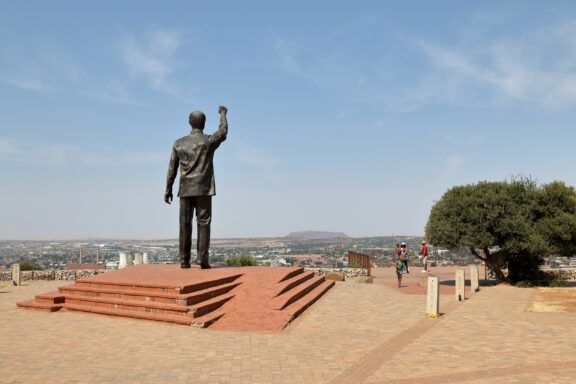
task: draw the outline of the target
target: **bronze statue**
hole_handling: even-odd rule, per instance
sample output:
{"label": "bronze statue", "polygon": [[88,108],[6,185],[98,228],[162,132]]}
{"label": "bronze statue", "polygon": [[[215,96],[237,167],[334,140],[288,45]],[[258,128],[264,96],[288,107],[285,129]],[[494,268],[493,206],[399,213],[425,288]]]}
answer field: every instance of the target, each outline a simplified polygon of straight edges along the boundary
{"label": "bronze statue", "polygon": [[179,166],[180,168],[180,178],[178,196],[180,200],[180,218],[179,247],[181,268],[190,268],[192,225],[192,216],[196,209],[197,232],[197,261],[203,269],[210,268],[209,259],[210,228],[211,218],[211,206],[212,198],[215,194],[215,184],[213,166],[213,157],[216,150],[226,138],[228,130],[228,125],[226,115],[228,109],[224,106],[220,106],[218,111],[220,115],[219,130],[212,135],[207,135],[203,133],[206,118],[203,112],[196,111],[189,114],[189,120],[192,130],[190,134],[175,141],[173,148],[168,170],[166,191],[164,199],[169,205],[173,199],[172,188]]}

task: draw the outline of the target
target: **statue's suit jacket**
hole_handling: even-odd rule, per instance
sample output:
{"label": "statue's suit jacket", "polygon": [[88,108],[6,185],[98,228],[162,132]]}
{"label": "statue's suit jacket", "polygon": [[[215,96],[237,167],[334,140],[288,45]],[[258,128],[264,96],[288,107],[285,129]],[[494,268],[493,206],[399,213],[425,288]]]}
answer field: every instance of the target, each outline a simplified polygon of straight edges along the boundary
{"label": "statue's suit jacket", "polygon": [[219,146],[226,138],[228,130],[228,124],[225,116],[221,115],[219,129],[212,135],[205,135],[202,130],[193,128],[190,134],[175,141],[173,148],[168,170],[167,183],[167,191],[171,191],[179,167],[180,169],[180,177],[178,197],[203,196],[212,196],[216,194],[215,189],[215,182],[213,166],[213,157],[216,150]]}

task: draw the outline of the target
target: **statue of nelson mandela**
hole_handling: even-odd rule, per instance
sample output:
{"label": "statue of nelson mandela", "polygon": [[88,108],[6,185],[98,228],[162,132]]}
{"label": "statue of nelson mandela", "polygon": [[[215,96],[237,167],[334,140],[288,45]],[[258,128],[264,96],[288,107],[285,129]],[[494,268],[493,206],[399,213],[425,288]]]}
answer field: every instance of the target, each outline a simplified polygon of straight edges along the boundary
{"label": "statue of nelson mandela", "polygon": [[212,196],[215,196],[215,183],[213,165],[213,157],[216,150],[227,137],[228,127],[226,106],[220,106],[218,111],[220,115],[219,129],[212,135],[203,134],[206,118],[203,112],[196,111],[189,114],[189,122],[192,129],[190,134],[175,141],[173,148],[168,170],[166,191],[164,198],[165,202],[169,204],[173,201],[172,187],[177,174],[178,168],[180,168],[180,175],[178,196],[180,200],[180,218],[179,247],[181,268],[190,268],[192,228],[192,219],[195,209],[197,226],[197,260],[203,269],[210,268],[209,259],[209,252]]}

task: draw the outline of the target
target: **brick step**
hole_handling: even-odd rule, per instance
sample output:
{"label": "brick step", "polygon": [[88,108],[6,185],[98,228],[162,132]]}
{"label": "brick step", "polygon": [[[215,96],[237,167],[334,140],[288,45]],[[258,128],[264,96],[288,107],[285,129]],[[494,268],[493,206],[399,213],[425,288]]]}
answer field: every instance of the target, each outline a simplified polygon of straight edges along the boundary
{"label": "brick step", "polygon": [[52,291],[54,292],[43,293],[45,294],[39,294],[35,295],[35,299],[38,303],[49,304],[49,305],[60,304],[64,303],[65,298],[64,297],[61,293],[57,291]]}
{"label": "brick step", "polygon": [[86,279],[82,279],[76,280],[75,284],[77,287],[105,289],[112,290],[135,291],[144,292],[188,294],[187,293],[203,290],[232,282],[242,276],[242,273],[213,279],[183,286],[172,286],[155,284],[141,283],[129,283],[115,282],[97,281]]}
{"label": "brick step", "polygon": [[75,286],[77,287],[89,289],[99,289],[114,290],[133,291],[144,292],[157,294],[161,293],[174,294],[182,293],[181,292],[182,287],[176,287],[158,286],[146,285],[142,284],[138,285],[118,283],[110,283],[90,281],[75,280]]}
{"label": "brick step", "polygon": [[299,285],[310,279],[314,277],[314,272],[303,272],[305,273],[298,274],[289,279],[284,280],[280,283],[279,283],[282,288],[279,291],[276,296],[279,296]]}
{"label": "brick step", "polygon": [[227,294],[216,297],[191,306],[189,307],[193,317],[198,318],[218,309],[219,308],[235,296],[233,293],[227,293]]}
{"label": "brick step", "polygon": [[304,272],[304,268],[302,267],[300,267],[290,272],[283,277],[279,282],[283,282],[295,276]]}
{"label": "brick step", "polygon": [[41,303],[34,299],[26,301],[19,302],[15,305],[20,308],[39,311],[49,312],[53,312],[57,311],[61,309],[63,305],[59,304],[51,304]]}
{"label": "brick step", "polygon": [[200,303],[218,297],[227,293],[242,284],[241,282],[235,282],[225,284],[215,287],[208,288],[203,290],[196,291],[191,293],[185,294],[182,296],[185,302],[185,305],[192,305]]}
{"label": "brick step", "polygon": [[297,317],[313,304],[321,297],[330,289],[335,285],[335,281],[331,280],[326,280],[309,292],[303,297],[284,308],[282,311],[291,314],[289,322],[293,320]]}
{"label": "brick step", "polygon": [[143,312],[163,314],[178,316],[186,316],[191,311],[191,307],[183,305],[172,304],[138,300],[129,300],[118,298],[110,298],[90,296],[80,296],[66,295],[65,306],[69,304],[90,307],[106,308],[127,311]]}
{"label": "brick step", "polygon": [[68,310],[81,312],[205,327],[234,330],[279,332],[294,318],[300,314],[334,285],[333,281],[326,282],[324,278],[315,276],[301,268],[266,268],[262,267],[217,269],[205,271],[199,269],[182,271],[178,266],[164,265],[143,265],[77,280],[75,284],[61,287],[58,292],[39,294],[36,299],[18,304],[18,307],[46,311]]}
{"label": "brick step", "polygon": [[220,319],[226,312],[221,308],[216,310],[215,310],[206,314],[202,316],[198,317],[192,319],[192,326],[200,328],[207,328],[208,327]]}
{"label": "brick step", "polygon": [[186,305],[192,305],[228,292],[242,283],[238,282],[233,282],[185,294],[181,294],[173,292],[168,293],[158,292],[153,292],[137,291],[121,289],[113,289],[90,287],[77,286],[73,284],[65,286],[59,288],[60,292],[65,295],[111,298],[119,298],[129,300],[138,300],[162,303]]}
{"label": "brick step", "polygon": [[64,303],[64,308],[68,310],[85,312],[94,313],[112,316],[124,317],[166,322],[187,325],[191,325],[192,319],[186,316],[174,316],[166,314],[137,311],[121,310],[110,308],[87,306]]}
{"label": "brick step", "polygon": [[199,291],[229,283],[233,282],[239,278],[244,274],[241,273],[239,274],[233,275],[213,280],[189,285],[182,288],[182,294],[185,294]]}
{"label": "brick step", "polygon": [[325,281],[324,276],[317,276],[310,279],[281,295],[276,298],[274,303],[273,308],[277,310],[281,310],[294,302],[298,300],[312,290]]}

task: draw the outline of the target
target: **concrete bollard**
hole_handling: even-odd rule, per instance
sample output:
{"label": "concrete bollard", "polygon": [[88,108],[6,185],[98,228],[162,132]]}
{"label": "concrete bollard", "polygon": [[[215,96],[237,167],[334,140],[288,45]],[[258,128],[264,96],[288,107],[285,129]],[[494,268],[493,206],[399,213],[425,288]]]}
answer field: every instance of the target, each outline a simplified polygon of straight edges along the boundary
{"label": "concrete bollard", "polygon": [[119,255],[119,260],[118,269],[122,269],[127,267],[128,266],[132,265],[131,256],[129,253],[125,252],[120,252]]}
{"label": "concrete bollard", "polygon": [[457,270],[455,274],[455,297],[457,301],[464,301],[465,299],[465,275],[464,270]]}
{"label": "concrete bollard", "polygon": [[439,286],[438,277],[429,276],[427,284],[427,293],[426,316],[428,317],[432,317],[434,318],[439,317]]}
{"label": "concrete bollard", "polygon": [[479,290],[479,275],[478,266],[475,264],[470,266],[470,272],[471,288],[471,292],[478,292]]}
{"label": "concrete bollard", "polygon": [[135,253],[134,256],[134,265],[143,264],[143,257],[142,253]]}
{"label": "concrete bollard", "polygon": [[149,260],[147,252],[144,252],[143,255],[143,264],[149,264]]}
{"label": "concrete bollard", "polygon": [[14,285],[19,286],[21,285],[21,275],[20,264],[18,263],[12,265],[12,281]]}

